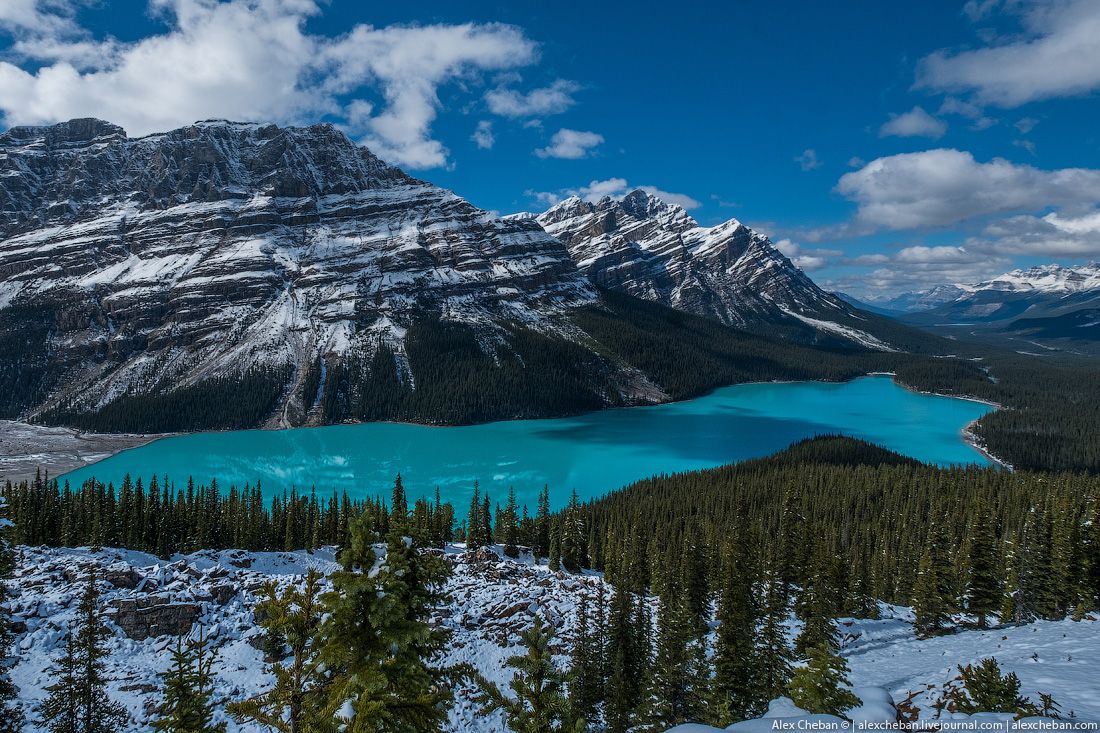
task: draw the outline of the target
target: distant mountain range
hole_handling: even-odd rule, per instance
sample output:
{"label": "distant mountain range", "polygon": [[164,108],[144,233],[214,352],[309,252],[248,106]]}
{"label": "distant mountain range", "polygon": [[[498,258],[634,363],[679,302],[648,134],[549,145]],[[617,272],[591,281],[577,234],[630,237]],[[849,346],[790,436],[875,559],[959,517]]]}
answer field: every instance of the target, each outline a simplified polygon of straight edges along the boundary
{"label": "distant mountain range", "polygon": [[927,327],[962,326],[1004,333],[1025,338],[1097,341],[1100,337],[1100,264],[1091,263],[1079,266],[1046,265],[1012,271],[983,282],[947,284],[921,291],[906,293],[884,301],[876,301],[868,307],[896,316],[909,323]]}
{"label": "distant mountain range", "polygon": [[[702,228],[682,209],[637,190],[620,201],[567,199],[543,214],[497,218],[450,192],[389,166],[329,124],[302,127],[211,121],[137,139],[101,120],[82,119],[45,127],[15,127],[0,135],[0,340],[0,414],[114,430],[195,429],[200,426],[287,425],[379,418],[456,421],[523,416],[667,399],[706,385],[657,373],[650,347],[637,340],[613,349],[608,342],[638,324],[607,325],[606,318],[641,319],[636,307],[603,294],[611,290],[795,344],[874,352],[906,348],[914,333],[824,292],[759,234],[735,221]],[[651,323],[662,322],[672,335],[684,331],[664,314],[646,311],[647,338],[658,338]],[[763,376],[738,366],[742,378]]]}

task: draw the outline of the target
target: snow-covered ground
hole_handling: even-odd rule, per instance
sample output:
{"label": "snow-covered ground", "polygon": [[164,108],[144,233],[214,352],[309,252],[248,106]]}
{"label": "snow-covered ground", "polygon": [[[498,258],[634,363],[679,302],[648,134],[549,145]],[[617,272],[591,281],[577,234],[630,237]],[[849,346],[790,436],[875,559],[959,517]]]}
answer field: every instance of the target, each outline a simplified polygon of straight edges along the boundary
{"label": "snow-covered ground", "polygon": [[[121,550],[23,548],[14,582],[11,605],[17,630],[15,678],[28,709],[43,697],[48,667],[76,613],[85,567],[94,562],[101,570],[102,603],[113,612],[109,667],[111,693],[128,707],[133,721],[128,731],[148,731],[160,696],[158,673],[167,667],[175,633],[203,628],[218,650],[216,695],[220,703],[247,697],[272,683],[259,648],[262,638],[251,614],[261,588],[269,580],[283,585],[297,581],[311,566],[326,572],[336,568],[332,551],[279,553],[201,552],[164,561],[143,553]],[[1004,672],[1013,671],[1021,678],[1023,694],[1038,699],[1038,692],[1052,693],[1065,715],[1100,721],[1100,678],[1094,668],[1100,657],[1100,623],[1094,620],[1035,623],[921,640],[914,638],[907,609],[883,605],[881,621],[843,620],[844,648],[854,686],[867,707],[856,719],[881,720],[891,704],[910,697],[931,718],[931,706],[942,685],[957,674],[956,666],[996,655]],[[573,636],[577,601],[582,594],[594,599],[603,580],[600,576],[555,573],[527,558],[512,561],[494,552],[465,553],[460,546],[446,549],[455,571],[447,587],[452,599],[436,618],[453,632],[445,663],[470,663],[502,687],[510,673],[502,667],[505,659],[519,650],[519,636],[537,613],[558,627],[557,652],[566,654]],[[458,689],[448,728],[455,733],[508,733],[500,715],[483,716],[472,701],[473,688]],[[801,719],[788,702],[773,703],[772,718]],[[771,730],[771,719],[739,724],[743,733]],[[259,733],[256,726],[239,726],[230,721],[229,733]]]}

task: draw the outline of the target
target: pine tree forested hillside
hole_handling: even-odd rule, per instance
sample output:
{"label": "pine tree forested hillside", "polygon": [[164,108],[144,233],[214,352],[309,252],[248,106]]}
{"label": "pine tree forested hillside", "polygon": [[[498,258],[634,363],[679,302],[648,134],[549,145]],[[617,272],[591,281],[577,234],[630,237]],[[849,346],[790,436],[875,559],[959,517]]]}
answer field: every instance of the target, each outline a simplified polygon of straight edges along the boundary
{"label": "pine tree forested hillside", "polygon": [[578,522],[585,528],[588,561],[616,581],[645,587],[677,570],[669,548],[695,547],[711,578],[719,579],[720,558],[732,543],[749,549],[755,568],[772,568],[800,587],[805,587],[819,556],[841,563],[843,575],[830,584],[842,603],[860,604],[866,596],[908,606],[916,595],[922,557],[930,546],[942,555],[943,588],[951,589],[946,608],[964,609],[975,557],[982,550],[983,572],[996,580],[996,609],[1009,599],[1025,614],[1053,617],[1072,611],[1079,603],[1095,608],[1100,598],[1100,479],[1072,473],[1049,474],[993,469],[932,467],[850,438],[824,437],[804,441],[775,456],[709,470],[648,479],[559,515],[557,523]]}

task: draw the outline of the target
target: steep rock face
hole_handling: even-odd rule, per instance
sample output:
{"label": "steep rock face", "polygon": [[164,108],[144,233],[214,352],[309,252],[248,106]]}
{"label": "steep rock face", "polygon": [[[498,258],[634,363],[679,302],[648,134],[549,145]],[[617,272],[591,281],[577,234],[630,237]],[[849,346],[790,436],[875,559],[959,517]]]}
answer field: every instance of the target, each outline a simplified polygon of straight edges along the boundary
{"label": "steep rock face", "polygon": [[292,128],[214,120],[135,140],[110,123],[85,118],[47,127],[16,127],[0,135],[0,331],[18,338],[26,356],[19,364],[5,363],[9,406],[23,396],[22,411],[64,403],[96,410],[117,397],[262,368],[279,368],[289,375],[288,401],[312,366],[354,351],[370,354],[382,345],[395,352],[400,370],[406,327],[423,316],[471,325],[488,344],[498,339],[502,324],[522,323],[545,332],[568,331],[567,311],[596,301],[596,295],[560,243],[532,222],[498,220],[448,191],[413,178],[388,165],[329,125]]}
{"label": "steep rock face", "polygon": [[718,320],[734,327],[771,332],[779,323],[795,332],[822,333],[874,347],[886,346],[879,339],[858,329],[861,318],[849,304],[822,290],[773,246],[767,238],[733,219],[714,227],[702,227],[680,206],[669,204],[644,191],[638,189],[620,200],[605,197],[594,204],[572,196],[536,217],[545,230],[565,243],[578,267],[594,284]]}

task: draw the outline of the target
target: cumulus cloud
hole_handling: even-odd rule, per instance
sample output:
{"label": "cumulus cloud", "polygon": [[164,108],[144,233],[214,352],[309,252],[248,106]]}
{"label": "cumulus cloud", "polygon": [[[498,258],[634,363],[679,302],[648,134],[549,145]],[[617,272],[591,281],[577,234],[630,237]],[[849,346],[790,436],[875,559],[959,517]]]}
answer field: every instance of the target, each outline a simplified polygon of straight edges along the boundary
{"label": "cumulus cloud", "polygon": [[[1018,16],[1023,32],[1009,37],[995,39],[992,44],[978,49],[956,52],[940,50],[920,61],[915,87],[945,92],[972,92],[983,102],[1004,107],[1015,107],[1035,100],[1084,94],[1100,87],[1100,4],[1093,0],[1061,0],[1057,2],[1023,1],[1002,4],[1005,10]],[[975,19],[984,17],[997,10],[997,2],[968,3],[974,10],[968,14]]]}
{"label": "cumulus cloud", "polygon": [[678,205],[688,210],[700,207],[702,203],[687,194],[665,191],[651,185],[631,186],[625,178],[615,177],[601,180],[591,180],[588,185],[551,192],[528,191],[527,195],[547,205],[553,205],[571,196],[577,196],[585,201],[596,202],[605,197],[609,197],[616,200],[621,199],[631,192],[640,189],[670,204]]}
{"label": "cumulus cloud", "polygon": [[1043,170],[1027,165],[1017,165],[999,157],[985,163],[976,161],[970,153],[953,149],[936,149],[879,158],[841,177],[836,187],[837,191],[859,205],[854,221],[847,232],[865,233],[885,229],[912,229],[942,227],[973,218],[995,214],[1034,212],[1049,208],[1093,206],[1100,201],[1100,170],[1079,168]]}
{"label": "cumulus cloud", "polygon": [[827,283],[831,289],[854,293],[871,301],[889,298],[901,292],[921,290],[947,283],[970,282],[986,279],[1002,272],[1010,266],[1011,260],[1007,257],[962,246],[933,246],[915,245],[901,248],[891,254],[881,253],[866,254],[846,260],[845,264],[873,268],[867,271],[833,280]]}
{"label": "cumulus cloud", "polygon": [[809,171],[818,168],[822,165],[815,150],[811,148],[806,148],[800,155],[793,158],[800,166],[803,171]]}
{"label": "cumulus cloud", "polygon": [[491,149],[495,143],[495,137],[492,128],[492,122],[487,120],[481,120],[478,124],[471,138],[480,149]]}
{"label": "cumulus cloud", "polygon": [[804,271],[809,272],[822,269],[832,263],[835,259],[843,256],[843,252],[839,250],[822,248],[814,249],[805,249],[799,244],[788,238],[784,238],[773,242],[774,246],[794,264]]}
{"label": "cumulus cloud", "polygon": [[536,149],[535,154],[542,158],[579,159],[585,157],[596,147],[605,141],[603,136],[597,133],[589,131],[579,131],[566,128],[562,128],[552,136],[551,143],[547,147]]}
{"label": "cumulus cloud", "polygon": [[991,223],[985,227],[981,236],[968,239],[966,246],[971,250],[997,255],[1027,255],[1045,257],[1100,258],[1100,209],[1078,215],[1069,215],[1053,212],[1041,217],[1023,215],[1008,218]]}
{"label": "cumulus cloud", "polygon": [[[7,125],[44,124],[75,117],[98,116],[123,125],[132,136],[160,131],[209,117],[303,123],[327,114],[343,121],[348,130],[389,161],[420,169],[448,164],[448,151],[430,132],[440,107],[438,89],[445,84],[529,64],[537,59],[537,46],[516,27],[499,24],[478,24],[374,27],[360,24],[337,38],[306,33],[305,22],[321,10],[313,0],[150,0],[150,8],[168,23],[168,31],[132,42],[96,41],[75,26],[65,4],[17,0],[0,4],[0,22],[16,39],[15,52],[36,61],[27,70],[9,60],[0,61],[0,110]],[[373,105],[361,98],[368,92],[380,95],[383,104]]]}
{"label": "cumulus cloud", "polygon": [[904,137],[926,137],[938,139],[944,135],[947,129],[946,123],[934,117],[919,106],[915,106],[912,110],[901,114],[891,115],[890,119],[882,125],[879,131],[879,137],[895,136]]}
{"label": "cumulus cloud", "polygon": [[576,103],[573,95],[580,90],[580,85],[573,81],[558,79],[548,86],[531,90],[525,94],[510,88],[500,87],[488,91],[485,95],[485,100],[491,112],[498,115],[517,118],[542,116],[564,112]]}

